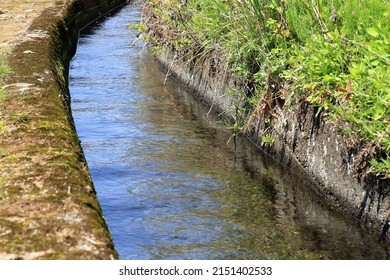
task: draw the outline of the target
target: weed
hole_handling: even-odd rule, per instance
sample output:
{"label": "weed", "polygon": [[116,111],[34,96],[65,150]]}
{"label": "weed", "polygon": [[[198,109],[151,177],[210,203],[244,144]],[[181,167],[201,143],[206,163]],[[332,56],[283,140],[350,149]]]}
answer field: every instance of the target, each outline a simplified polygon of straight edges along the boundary
{"label": "weed", "polygon": [[[0,104],[4,102],[6,98],[6,90],[5,90],[1,88],[2,84],[2,79],[1,81],[2,76],[10,72],[11,70],[11,69],[8,65],[7,61],[6,60],[6,56],[8,52],[8,50],[6,49],[1,49],[0,47]],[[1,115],[2,111],[0,109],[0,117]]]}
{"label": "weed", "polygon": [[10,72],[11,70],[11,69],[8,64],[6,60],[6,57],[10,50],[2,48],[1,50],[0,48],[0,77],[5,74]]}
{"label": "weed", "polygon": [[263,136],[262,139],[262,143],[265,144],[272,144],[275,140],[275,138],[267,134]]}
{"label": "weed", "polygon": [[373,159],[371,163],[371,167],[370,171],[379,175],[384,175],[385,178],[390,178],[390,165],[389,161],[382,158],[383,159],[377,160],[379,159]]}

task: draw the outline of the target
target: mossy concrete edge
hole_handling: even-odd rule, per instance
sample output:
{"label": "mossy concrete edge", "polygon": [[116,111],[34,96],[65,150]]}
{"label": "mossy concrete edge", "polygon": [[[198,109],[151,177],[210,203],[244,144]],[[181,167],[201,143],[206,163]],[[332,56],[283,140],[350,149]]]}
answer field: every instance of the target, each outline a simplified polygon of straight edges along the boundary
{"label": "mossy concrete edge", "polygon": [[63,0],[57,1],[36,18],[8,57],[12,72],[4,77],[3,88],[6,92],[0,105],[1,118],[0,141],[1,152],[0,163],[0,259],[114,259],[118,257],[100,207],[75,128],[70,109],[70,96],[68,86],[69,63],[76,49],[79,29],[123,4],[126,0]]}

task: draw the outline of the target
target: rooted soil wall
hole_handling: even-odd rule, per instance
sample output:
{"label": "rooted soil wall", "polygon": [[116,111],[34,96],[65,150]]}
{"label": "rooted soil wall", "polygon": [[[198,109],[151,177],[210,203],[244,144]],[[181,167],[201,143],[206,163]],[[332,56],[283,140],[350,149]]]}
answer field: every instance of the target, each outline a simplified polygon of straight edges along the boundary
{"label": "rooted soil wall", "polygon": [[[367,161],[367,146],[357,140],[346,139],[339,131],[339,124],[328,122],[322,114],[318,114],[314,108],[306,103],[288,106],[278,105],[276,101],[273,108],[273,116],[269,124],[265,124],[262,118],[256,118],[250,127],[244,134],[259,145],[276,160],[290,167],[301,176],[315,182],[314,187],[316,192],[320,193],[328,201],[330,206],[351,214],[351,218],[355,219],[370,228],[380,232],[387,217],[390,206],[389,192],[390,188],[390,180],[382,180],[373,175],[365,176]],[[166,50],[163,54],[157,55],[157,60],[165,70],[192,90],[202,100],[217,111],[233,118],[235,117],[234,106],[245,106],[245,101],[237,95],[231,93],[231,88],[245,91],[243,85],[233,77],[226,62],[220,55],[212,53],[200,59],[185,53],[186,60],[181,59],[179,55],[173,51]],[[275,142],[266,144],[260,142],[265,133],[275,138]],[[151,30],[150,35],[155,36],[159,34],[158,30]],[[287,92],[287,96],[292,94]]]}
{"label": "rooted soil wall", "polygon": [[74,126],[70,110],[70,97],[68,89],[68,72],[69,62],[76,48],[79,29],[123,4],[126,0],[64,0],[57,1],[36,18],[9,55],[9,63],[13,71],[4,78],[3,94],[0,106],[0,259],[110,259],[118,257],[103,217]]}

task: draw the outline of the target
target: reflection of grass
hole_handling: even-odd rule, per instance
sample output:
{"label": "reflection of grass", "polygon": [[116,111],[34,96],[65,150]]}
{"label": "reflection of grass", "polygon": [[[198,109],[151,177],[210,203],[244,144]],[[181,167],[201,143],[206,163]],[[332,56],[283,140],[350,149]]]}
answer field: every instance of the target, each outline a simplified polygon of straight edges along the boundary
{"label": "reflection of grass", "polygon": [[240,176],[235,176],[233,171],[227,179],[228,182],[227,187],[223,194],[227,202],[223,208],[223,212],[227,219],[241,226],[237,228],[236,240],[231,247],[235,244],[238,248],[231,248],[234,250],[246,252],[241,258],[252,258],[255,256],[259,258],[278,259],[323,259],[328,257],[325,252],[319,252],[312,250],[309,244],[310,240],[305,240],[304,235],[300,227],[292,223],[281,223],[278,219],[278,211],[275,207],[275,203],[277,194],[275,190],[275,181],[270,173],[266,172],[262,174],[260,178],[254,179],[249,175],[245,179]]}

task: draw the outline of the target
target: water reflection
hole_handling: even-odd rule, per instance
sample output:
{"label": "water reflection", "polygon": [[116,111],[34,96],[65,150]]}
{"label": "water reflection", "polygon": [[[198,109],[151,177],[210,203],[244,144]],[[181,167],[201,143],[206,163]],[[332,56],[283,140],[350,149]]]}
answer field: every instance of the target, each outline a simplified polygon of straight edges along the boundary
{"label": "water reflection", "polygon": [[70,89],[72,96],[72,108],[77,128],[104,214],[121,259],[322,259],[387,258],[386,250],[352,222],[342,216],[329,211],[301,180],[263,156],[252,156],[260,153],[251,145],[239,138],[236,150],[233,144],[228,143],[230,135],[208,110],[198,103],[182,88],[171,80],[165,84],[165,76],[157,67],[149,52],[132,47],[136,32],[127,28],[129,22],[136,23],[140,17],[140,6],[129,5],[118,14],[93,30],[92,34],[81,36],[77,55],[71,65]]}

